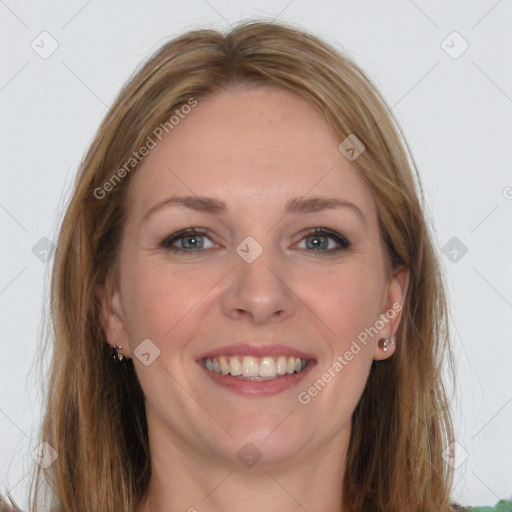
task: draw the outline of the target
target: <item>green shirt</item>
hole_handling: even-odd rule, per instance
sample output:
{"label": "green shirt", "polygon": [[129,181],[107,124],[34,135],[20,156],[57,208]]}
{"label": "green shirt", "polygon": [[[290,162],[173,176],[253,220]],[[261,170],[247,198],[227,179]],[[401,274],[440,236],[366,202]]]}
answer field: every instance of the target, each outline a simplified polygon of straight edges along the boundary
{"label": "green shirt", "polygon": [[501,500],[493,507],[489,507],[485,506],[481,507],[468,507],[468,510],[472,512],[512,512],[512,501],[506,500]]}

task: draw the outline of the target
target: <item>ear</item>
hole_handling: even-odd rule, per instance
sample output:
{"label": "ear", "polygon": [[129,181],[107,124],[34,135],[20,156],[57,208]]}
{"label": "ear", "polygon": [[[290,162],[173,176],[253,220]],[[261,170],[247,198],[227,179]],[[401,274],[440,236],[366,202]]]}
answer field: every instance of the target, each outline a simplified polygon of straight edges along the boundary
{"label": "ear", "polygon": [[382,360],[392,356],[396,348],[396,334],[401,320],[404,302],[409,284],[410,273],[408,267],[400,267],[393,275],[390,279],[387,286],[385,306],[380,315],[380,321],[375,322],[378,330],[377,340],[392,338],[392,343],[387,345],[387,351],[384,351],[379,343],[375,348],[373,360]]}
{"label": "ear", "polygon": [[128,340],[128,333],[125,327],[124,320],[124,315],[122,309],[119,292],[114,286],[110,278],[107,277],[106,284],[97,286],[95,291],[100,307],[100,316],[101,322],[107,341],[112,349],[115,345],[122,347],[116,351],[128,359],[130,355]]}

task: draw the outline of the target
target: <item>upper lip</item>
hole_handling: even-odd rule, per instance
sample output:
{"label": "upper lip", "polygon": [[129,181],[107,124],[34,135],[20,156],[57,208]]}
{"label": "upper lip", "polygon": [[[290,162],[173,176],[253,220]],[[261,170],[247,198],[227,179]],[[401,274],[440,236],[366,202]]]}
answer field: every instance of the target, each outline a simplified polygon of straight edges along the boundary
{"label": "upper lip", "polygon": [[252,342],[248,343],[243,343],[227,345],[206,352],[198,356],[197,360],[218,357],[223,355],[230,356],[245,356],[260,357],[280,355],[288,357],[294,357],[307,360],[315,359],[312,355],[290,347],[289,346],[257,342]]}

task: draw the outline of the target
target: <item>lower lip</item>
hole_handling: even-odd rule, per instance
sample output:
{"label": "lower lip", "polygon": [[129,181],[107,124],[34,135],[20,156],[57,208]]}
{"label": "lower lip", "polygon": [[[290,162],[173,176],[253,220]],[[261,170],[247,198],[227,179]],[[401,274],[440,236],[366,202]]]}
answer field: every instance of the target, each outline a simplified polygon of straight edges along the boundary
{"label": "lower lip", "polygon": [[209,378],[219,385],[230,390],[242,395],[251,396],[272,396],[280,393],[296,385],[306,376],[316,363],[314,360],[309,360],[304,370],[299,373],[290,374],[279,377],[273,380],[255,381],[247,381],[236,378],[229,375],[220,374],[209,370],[202,364],[202,361],[198,361],[198,363]]}

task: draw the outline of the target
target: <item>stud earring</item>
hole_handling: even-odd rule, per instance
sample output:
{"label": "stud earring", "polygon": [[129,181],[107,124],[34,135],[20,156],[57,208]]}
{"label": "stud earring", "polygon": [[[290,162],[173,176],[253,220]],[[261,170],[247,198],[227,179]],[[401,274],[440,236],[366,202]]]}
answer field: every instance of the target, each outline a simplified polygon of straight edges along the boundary
{"label": "stud earring", "polygon": [[392,337],[384,340],[382,344],[382,350],[385,352],[389,351],[388,350],[388,345],[390,344],[394,344],[394,341]]}
{"label": "stud earring", "polygon": [[114,360],[116,363],[121,362],[124,358],[123,354],[117,353],[118,348],[119,349],[122,349],[122,346],[120,346],[114,345],[111,352],[111,356]]}

